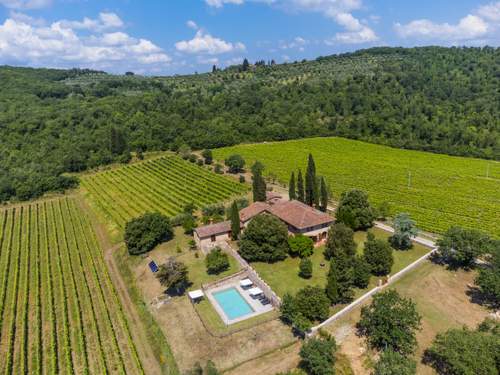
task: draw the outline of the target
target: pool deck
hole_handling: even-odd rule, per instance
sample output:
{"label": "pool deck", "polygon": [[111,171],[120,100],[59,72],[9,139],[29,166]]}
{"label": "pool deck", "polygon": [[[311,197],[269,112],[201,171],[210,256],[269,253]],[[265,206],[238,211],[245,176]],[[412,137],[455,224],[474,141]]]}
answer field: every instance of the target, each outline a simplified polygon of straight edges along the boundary
{"label": "pool deck", "polygon": [[[233,279],[224,284],[217,287],[212,288],[206,291],[206,296],[221,318],[226,325],[230,325],[262,314],[269,312],[273,310],[272,304],[264,305],[257,299],[252,298],[249,294],[248,290],[243,289],[239,284],[240,279]],[[252,308],[253,312],[237,318],[233,319],[229,319],[219,304],[214,297],[213,294],[214,293],[225,290],[231,288],[235,288],[241,295],[244,299]]]}

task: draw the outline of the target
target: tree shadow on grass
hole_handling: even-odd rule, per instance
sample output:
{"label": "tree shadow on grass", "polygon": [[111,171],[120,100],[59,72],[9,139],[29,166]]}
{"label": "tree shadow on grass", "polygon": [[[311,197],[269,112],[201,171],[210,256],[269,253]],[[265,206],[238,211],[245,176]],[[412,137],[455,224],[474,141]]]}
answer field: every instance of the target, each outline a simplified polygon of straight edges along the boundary
{"label": "tree shadow on grass", "polygon": [[491,310],[497,310],[500,306],[499,301],[494,301],[491,297],[482,292],[480,288],[475,285],[468,284],[467,286],[466,295],[468,296],[471,303],[477,304]]}

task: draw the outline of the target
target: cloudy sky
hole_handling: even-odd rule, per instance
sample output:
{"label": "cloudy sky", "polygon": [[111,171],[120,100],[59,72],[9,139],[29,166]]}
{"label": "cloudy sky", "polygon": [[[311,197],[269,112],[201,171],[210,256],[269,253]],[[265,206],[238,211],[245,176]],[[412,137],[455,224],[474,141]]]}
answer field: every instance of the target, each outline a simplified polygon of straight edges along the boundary
{"label": "cloudy sky", "polygon": [[299,60],[375,46],[460,45],[500,45],[500,1],[462,0],[421,0],[415,1],[383,0],[0,0],[0,64],[40,67],[85,67],[120,73],[130,70],[144,74],[167,74],[201,72],[209,70],[213,64],[224,66],[240,62],[245,56],[251,61],[274,59],[279,62]]}

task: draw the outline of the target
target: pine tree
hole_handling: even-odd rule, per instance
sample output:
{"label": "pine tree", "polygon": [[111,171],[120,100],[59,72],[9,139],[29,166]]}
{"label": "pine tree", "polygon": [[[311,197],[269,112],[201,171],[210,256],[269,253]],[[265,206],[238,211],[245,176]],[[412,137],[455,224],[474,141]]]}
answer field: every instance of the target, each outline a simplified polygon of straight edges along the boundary
{"label": "pine tree", "polygon": [[305,180],[305,203],[311,206],[313,206],[315,202],[315,193],[317,184],[316,179],[316,170],[314,160],[311,154],[309,154],[308,163]]}
{"label": "pine tree", "polygon": [[245,58],[242,65],[242,71],[247,71],[249,68],[249,62],[247,58]]}
{"label": "pine tree", "polygon": [[325,290],[327,296],[332,303],[334,303],[334,301],[338,301],[339,297],[339,293],[336,273],[334,271],[333,273],[331,269],[330,270],[327,276],[327,284]]}
{"label": "pine tree", "polygon": [[321,177],[320,202],[320,210],[324,212],[328,211],[327,210],[328,204],[329,195],[328,197],[328,188],[325,181],[324,177]]}
{"label": "pine tree", "polygon": [[289,200],[294,200],[298,197],[296,195],[295,180],[295,176],[293,171],[291,174],[289,185]]}
{"label": "pine tree", "polygon": [[304,184],[301,170],[299,170],[297,180],[297,199],[301,202],[305,203],[304,186]]}
{"label": "pine tree", "polygon": [[233,201],[233,203],[231,207],[231,216],[230,214],[231,220],[231,236],[233,240],[234,240],[238,239],[241,230],[241,226],[239,214],[238,206],[236,201]]}

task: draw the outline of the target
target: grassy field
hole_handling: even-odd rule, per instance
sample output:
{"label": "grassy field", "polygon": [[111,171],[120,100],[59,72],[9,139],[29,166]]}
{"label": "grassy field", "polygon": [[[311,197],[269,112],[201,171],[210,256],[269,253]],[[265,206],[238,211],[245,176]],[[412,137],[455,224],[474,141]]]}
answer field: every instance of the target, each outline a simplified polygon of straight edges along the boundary
{"label": "grassy field", "polygon": [[398,149],[340,138],[313,138],[300,140],[236,146],[215,150],[214,155],[218,160],[222,160],[229,155],[235,153],[241,154],[249,165],[258,158],[266,167],[265,173],[275,175],[281,183],[288,183],[291,171],[301,168],[305,172],[308,154],[312,153],[315,159],[318,174],[325,176],[334,194],[334,199],[338,199],[342,191],[354,188],[365,190],[374,204],[389,202],[392,213],[409,212],[421,228],[433,232],[441,233],[452,225],[457,225],[484,230],[496,236],[500,235],[500,163],[478,159],[454,157],[423,152]]}
{"label": "grassy field", "polygon": [[171,216],[179,214],[185,204],[194,203],[199,207],[223,201],[247,191],[247,186],[211,172],[203,168],[183,160],[177,156],[169,155],[164,157],[120,167],[99,173],[81,176],[81,185],[90,193],[92,199],[97,205],[118,227],[123,228],[127,221],[149,211],[156,211]]}
{"label": "grassy field", "polygon": [[120,373],[141,374],[144,370],[131,335],[128,321],[116,291],[112,283],[89,219],[78,207],[74,198],[61,198],[33,203],[0,210],[0,329],[0,374],[47,373]]}
{"label": "grassy field", "polygon": [[[313,286],[317,285],[323,287],[326,283],[329,266],[329,261],[325,260],[323,253],[325,247],[320,247],[315,249],[314,253],[311,259],[313,263],[313,274],[312,278],[308,279],[301,278],[298,274],[300,258],[293,258],[289,257],[283,261],[277,262],[272,264],[260,262],[251,263],[259,274],[271,287],[278,295],[283,296],[286,292],[294,294],[302,288],[309,285]],[[391,271],[392,275],[430,251],[430,249],[416,243],[411,250],[405,251],[393,251],[395,261]],[[355,240],[358,245],[358,253],[362,253],[363,249],[363,244],[366,239],[367,232],[355,232]],[[377,228],[370,229],[377,238],[385,239],[389,237],[389,233]],[[368,287],[371,288],[376,285],[378,278],[373,276]],[[361,295],[365,290],[356,290],[356,295]]]}
{"label": "grassy field", "polygon": [[[421,363],[422,354],[431,343],[437,333],[445,331],[450,328],[455,328],[463,326],[475,327],[489,314],[487,309],[470,301],[468,284],[472,284],[475,276],[475,272],[450,271],[429,261],[420,266],[397,281],[391,288],[396,289],[400,294],[410,298],[416,303],[418,312],[422,315],[422,328],[417,334],[418,345],[415,356],[417,363],[417,374],[422,375],[435,375],[435,370]],[[356,374],[371,374],[369,365],[375,362],[373,353],[367,349],[363,339],[356,335],[355,326],[360,316],[360,308],[356,308],[344,318],[326,327],[328,331],[334,334],[340,344],[340,352],[349,359]]]}

